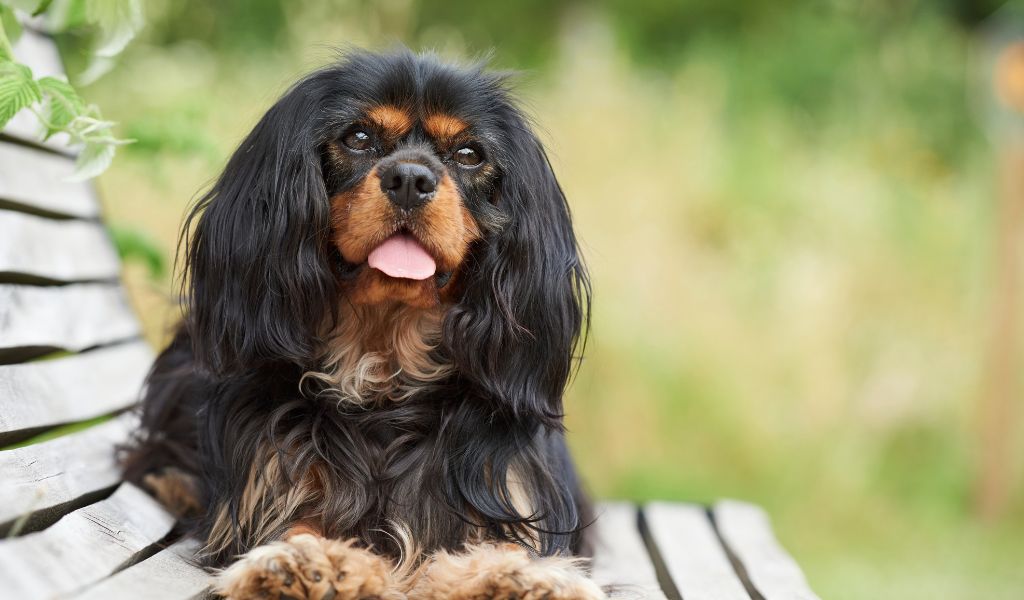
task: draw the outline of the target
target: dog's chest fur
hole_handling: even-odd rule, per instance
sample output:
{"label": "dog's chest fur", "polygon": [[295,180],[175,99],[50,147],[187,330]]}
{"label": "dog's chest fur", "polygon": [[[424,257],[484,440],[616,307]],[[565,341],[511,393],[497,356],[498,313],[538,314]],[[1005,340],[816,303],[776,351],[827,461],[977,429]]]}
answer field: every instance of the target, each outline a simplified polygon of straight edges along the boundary
{"label": "dog's chest fur", "polygon": [[404,401],[451,374],[452,367],[439,350],[443,312],[441,308],[420,309],[398,304],[389,307],[346,305],[340,309],[342,313],[339,323],[329,335],[322,370],[303,374],[303,383],[317,383],[314,393],[325,400],[332,399],[338,403],[356,406],[381,405]]}
{"label": "dog's chest fur", "polygon": [[462,434],[445,429],[445,409],[455,398],[445,398],[444,380],[453,373],[439,349],[442,312],[398,306],[384,310],[347,306],[339,327],[332,332],[321,370],[303,373],[292,399],[284,401],[273,387],[254,390],[263,400],[259,402],[232,403],[239,414],[225,419],[253,432],[235,432],[239,439],[257,439],[236,508],[223,504],[210,527],[208,553],[238,552],[233,514],[237,518],[245,545],[257,545],[281,535],[282,529],[307,520],[334,537],[357,536],[395,554],[417,553],[409,541],[443,547],[477,536],[437,498],[444,476],[436,457],[451,450],[449,436]]}

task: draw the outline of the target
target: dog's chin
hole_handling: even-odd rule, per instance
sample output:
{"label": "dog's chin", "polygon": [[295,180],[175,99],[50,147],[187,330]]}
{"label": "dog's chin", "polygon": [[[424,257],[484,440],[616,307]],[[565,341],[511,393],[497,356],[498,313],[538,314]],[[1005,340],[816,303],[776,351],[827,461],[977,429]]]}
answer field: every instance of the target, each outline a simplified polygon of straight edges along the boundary
{"label": "dog's chin", "polygon": [[436,307],[450,300],[449,293],[453,276],[451,271],[441,272],[424,279],[414,279],[390,276],[364,263],[352,264],[339,257],[338,272],[348,299],[354,304],[369,305],[403,304],[418,308],[429,308]]}

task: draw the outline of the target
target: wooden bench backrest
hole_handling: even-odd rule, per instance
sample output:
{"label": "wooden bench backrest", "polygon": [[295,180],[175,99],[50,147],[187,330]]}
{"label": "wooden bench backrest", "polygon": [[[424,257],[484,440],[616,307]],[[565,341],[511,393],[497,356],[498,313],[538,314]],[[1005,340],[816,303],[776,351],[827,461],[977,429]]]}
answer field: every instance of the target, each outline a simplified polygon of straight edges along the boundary
{"label": "wooden bench backrest", "polygon": [[[59,139],[40,143],[31,114],[23,111],[0,134],[0,449],[0,495],[0,593],[3,597],[46,598],[76,594],[158,550],[158,543],[170,532],[174,520],[152,498],[130,484],[121,484],[113,448],[127,439],[136,419],[129,410],[136,402],[153,355],[128,304],[119,280],[121,263],[102,221],[97,195],[92,183],[70,181],[75,159]],[[15,48],[17,58],[31,67],[36,77],[64,73],[55,45],[49,37],[27,29]],[[178,559],[175,564],[188,575],[178,582],[203,590],[204,575]]]}

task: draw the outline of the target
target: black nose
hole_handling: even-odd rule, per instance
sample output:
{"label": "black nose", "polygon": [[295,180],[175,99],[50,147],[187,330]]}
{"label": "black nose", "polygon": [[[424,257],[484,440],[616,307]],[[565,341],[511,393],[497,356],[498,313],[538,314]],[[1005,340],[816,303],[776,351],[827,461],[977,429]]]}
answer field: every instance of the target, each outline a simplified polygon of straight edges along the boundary
{"label": "black nose", "polygon": [[381,177],[381,188],[393,203],[404,209],[412,209],[424,204],[432,198],[436,189],[437,179],[433,172],[427,167],[418,163],[406,162],[398,162],[385,170]]}

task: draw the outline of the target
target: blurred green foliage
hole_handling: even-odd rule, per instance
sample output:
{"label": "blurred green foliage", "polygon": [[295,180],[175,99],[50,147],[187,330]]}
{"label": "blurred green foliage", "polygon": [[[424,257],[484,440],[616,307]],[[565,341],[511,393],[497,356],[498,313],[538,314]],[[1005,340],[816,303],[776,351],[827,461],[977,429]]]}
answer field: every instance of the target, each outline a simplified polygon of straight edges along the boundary
{"label": "blurred green foliage", "polygon": [[137,262],[143,264],[149,276],[154,279],[159,279],[167,276],[167,263],[164,251],[143,228],[113,224],[108,224],[108,229],[122,262]]}

